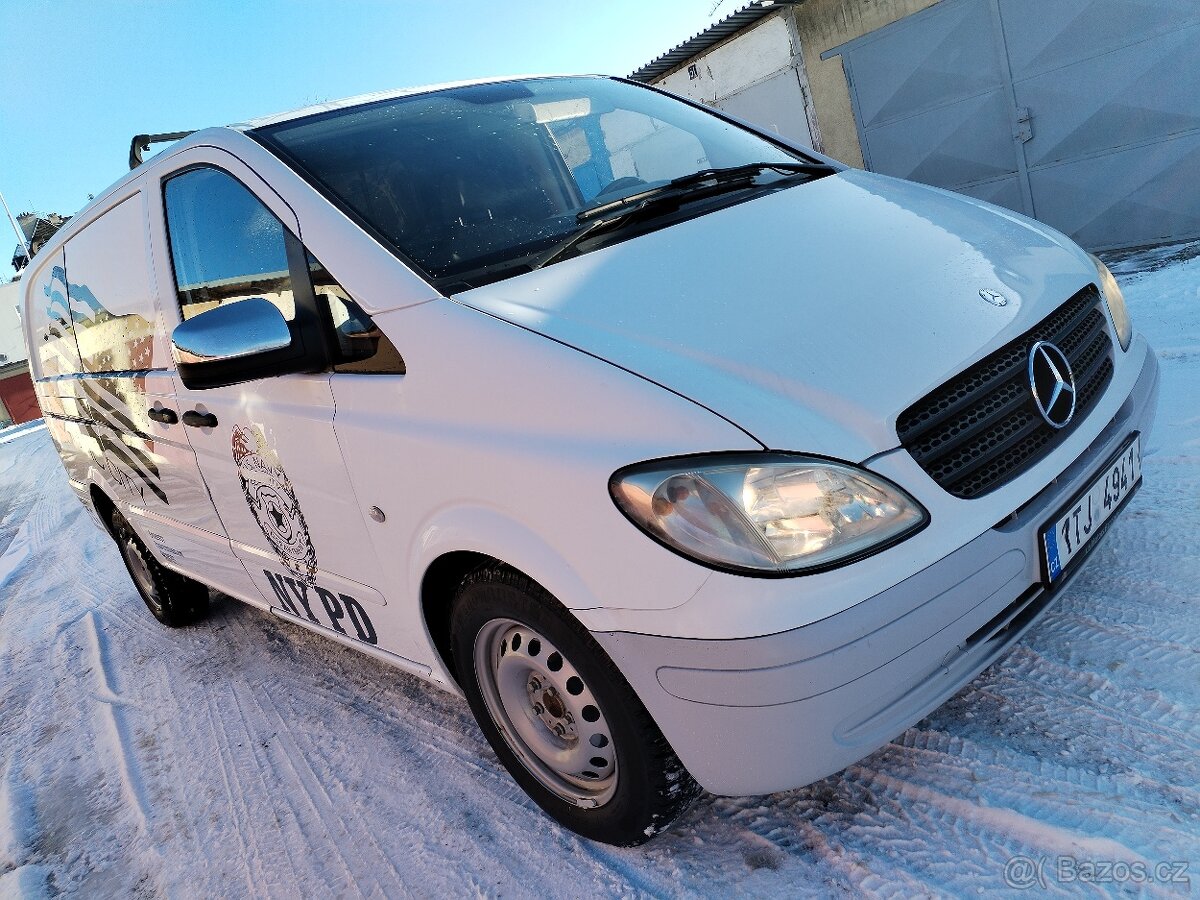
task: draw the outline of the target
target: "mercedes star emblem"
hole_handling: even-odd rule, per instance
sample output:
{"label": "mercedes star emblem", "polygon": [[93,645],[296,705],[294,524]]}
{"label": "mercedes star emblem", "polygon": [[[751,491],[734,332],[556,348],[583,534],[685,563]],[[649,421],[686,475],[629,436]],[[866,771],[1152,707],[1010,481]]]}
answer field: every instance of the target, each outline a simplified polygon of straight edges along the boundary
{"label": "mercedes star emblem", "polygon": [[978,294],[982,299],[991,304],[998,307],[1003,307],[1008,305],[1008,299],[1003,295],[996,291],[988,289],[981,289]]}
{"label": "mercedes star emblem", "polygon": [[1037,341],[1030,350],[1028,360],[1028,375],[1032,395],[1039,412],[1047,423],[1058,430],[1064,427],[1073,419],[1076,403],[1076,388],[1073,373],[1068,359],[1056,345],[1046,341]]}

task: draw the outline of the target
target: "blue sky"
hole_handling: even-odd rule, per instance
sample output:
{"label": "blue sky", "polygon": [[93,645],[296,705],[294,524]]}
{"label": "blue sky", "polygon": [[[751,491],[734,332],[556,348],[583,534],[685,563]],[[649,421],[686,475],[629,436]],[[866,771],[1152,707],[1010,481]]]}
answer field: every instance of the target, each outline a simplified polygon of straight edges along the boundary
{"label": "blue sky", "polygon": [[[0,1],[0,188],[15,213],[31,210],[72,214],[126,171],[129,141],[138,132],[165,132],[234,122],[323,100],[397,87],[502,74],[573,72],[625,74],[710,24],[714,0],[455,0],[320,0],[143,0]],[[0,222],[0,274],[9,275],[8,254],[16,239],[6,222]],[[714,15],[718,19],[744,4],[745,0],[725,0]]]}

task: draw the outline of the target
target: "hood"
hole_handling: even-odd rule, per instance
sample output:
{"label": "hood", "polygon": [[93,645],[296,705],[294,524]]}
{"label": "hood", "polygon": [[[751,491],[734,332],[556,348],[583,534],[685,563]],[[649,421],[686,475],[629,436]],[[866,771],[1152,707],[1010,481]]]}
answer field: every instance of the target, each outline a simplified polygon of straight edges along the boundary
{"label": "hood", "polygon": [[[1033,326],[1096,275],[1088,256],[1066,238],[1031,219],[958,195],[852,169],[745,202],[504,281],[460,293],[452,299],[592,354],[684,395],[743,428],[768,448],[815,453],[858,462],[898,445],[895,420],[905,408],[958,371]],[[980,298],[980,290],[998,291],[1008,302],[999,307]]]}

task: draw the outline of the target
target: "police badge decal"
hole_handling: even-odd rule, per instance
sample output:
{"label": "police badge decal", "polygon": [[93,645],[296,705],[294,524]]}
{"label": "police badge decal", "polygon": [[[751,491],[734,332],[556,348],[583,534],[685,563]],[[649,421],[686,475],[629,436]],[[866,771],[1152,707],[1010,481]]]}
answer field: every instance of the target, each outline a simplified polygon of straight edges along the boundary
{"label": "police badge decal", "polygon": [[309,585],[314,584],[317,565],[316,551],[311,541],[310,534],[293,487],[274,450],[268,443],[260,427],[252,424],[248,429],[235,425],[232,436],[232,452],[246,500],[261,530],[285,567]]}

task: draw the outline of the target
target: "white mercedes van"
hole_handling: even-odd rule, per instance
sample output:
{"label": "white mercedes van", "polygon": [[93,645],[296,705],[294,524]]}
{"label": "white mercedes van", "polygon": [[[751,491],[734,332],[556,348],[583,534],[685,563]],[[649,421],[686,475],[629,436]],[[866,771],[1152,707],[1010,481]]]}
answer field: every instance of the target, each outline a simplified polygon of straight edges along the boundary
{"label": "white mercedes van", "polygon": [[1129,322],[1120,290],[1103,264],[1048,227],[970,198],[851,169],[717,113],[642,85],[598,76],[489,81],[373,96],[189,135],[131,172],[79,214],[38,255],[24,280],[27,335],[41,404],[74,491],[115,539],[148,610],[169,627],[201,619],[212,588],[464,695],[498,757],[537,803],[565,826],[599,841],[636,845],[667,826],[699,791],[754,795],[802,786],[858,760],[926,715],[1002,654],[1062,591],[1135,491],[1159,382],[1155,355]]}

